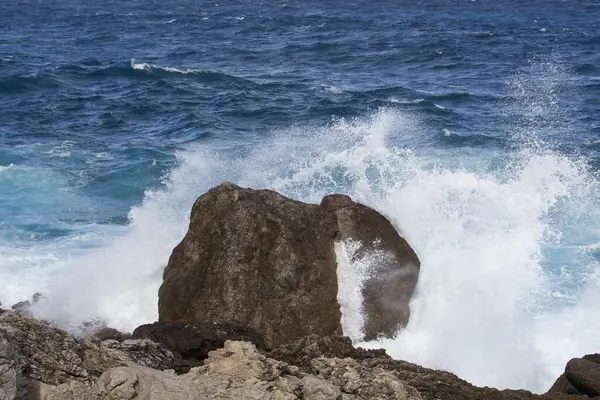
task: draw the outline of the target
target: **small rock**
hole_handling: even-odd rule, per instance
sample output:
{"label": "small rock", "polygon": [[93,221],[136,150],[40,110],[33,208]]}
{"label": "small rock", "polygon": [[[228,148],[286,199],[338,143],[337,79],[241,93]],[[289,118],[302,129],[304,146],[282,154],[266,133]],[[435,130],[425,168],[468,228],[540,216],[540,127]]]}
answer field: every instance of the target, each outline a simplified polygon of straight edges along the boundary
{"label": "small rock", "polygon": [[339,388],[322,379],[317,378],[313,376],[306,376],[302,379],[303,383],[303,389],[302,391],[304,400],[336,400],[341,397],[341,392]]}
{"label": "small rock", "polygon": [[124,333],[117,330],[113,328],[105,327],[97,331],[92,335],[100,341],[111,340],[115,340],[121,342],[128,339],[132,338],[131,334]]}

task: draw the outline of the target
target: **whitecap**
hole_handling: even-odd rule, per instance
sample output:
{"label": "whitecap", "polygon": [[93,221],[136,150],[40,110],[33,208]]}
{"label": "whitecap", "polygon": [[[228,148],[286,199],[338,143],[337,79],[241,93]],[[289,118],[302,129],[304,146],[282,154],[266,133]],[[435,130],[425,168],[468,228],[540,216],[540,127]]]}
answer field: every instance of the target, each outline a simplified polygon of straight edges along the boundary
{"label": "whitecap", "polygon": [[6,171],[10,169],[12,169],[16,167],[15,164],[11,163],[11,164],[4,166],[0,165],[0,172]]}
{"label": "whitecap", "polygon": [[336,94],[340,94],[344,91],[340,88],[336,86],[330,85],[325,85],[324,88],[324,90],[330,93]]}
{"label": "whitecap", "polygon": [[135,59],[132,59],[130,63],[131,67],[135,70],[139,70],[146,71],[150,72],[156,70],[161,70],[166,72],[184,74],[192,74],[208,72],[215,72],[211,70],[191,69],[187,68],[183,69],[165,66],[158,65],[149,63],[139,63],[135,62]]}

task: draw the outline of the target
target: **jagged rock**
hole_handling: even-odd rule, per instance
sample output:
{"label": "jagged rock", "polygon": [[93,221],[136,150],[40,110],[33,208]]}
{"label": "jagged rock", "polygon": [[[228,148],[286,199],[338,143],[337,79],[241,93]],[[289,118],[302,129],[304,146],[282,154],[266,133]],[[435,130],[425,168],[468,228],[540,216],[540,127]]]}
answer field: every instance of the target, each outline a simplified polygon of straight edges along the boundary
{"label": "jagged rock", "polygon": [[582,393],[575,388],[568,380],[564,373],[555,381],[552,387],[548,390],[547,394],[563,393],[564,394],[576,394],[581,395]]}
{"label": "jagged rock", "polygon": [[26,384],[22,374],[23,364],[22,356],[18,352],[12,344],[8,342],[0,331],[0,399],[5,400],[15,400],[26,399]]}
{"label": "jagged rock", "polygon": [[129,340],[122,342],[108,340],[102,342],[92,336],[79,341],[69,335],[63,330],[53,327],[46,323],[27,316],[7,311],[0,314],[0,334],[22,354],[26,369],[26,378],[55,386],[74,380],[84,382],[91,382],[106,370],[113,367],[125,365],[144,365],[159,369],[168,369],[173,368],[173,355],[161,346],[148,340]]}
{"label": "jagged rock", "polygon": [[41,384],[37,388],[30,391],[32,399],[39,400],[99,400],[99,397],[94,392],[93,388],[89,383],[85,383],[78,381],[70,381],[57,386]]}
{"label": "jagged rock", "polygon": [[127,333],[121,332],[113,328],[104,327],[92,333],[94,334],[92,335],[101,341],[110,340],[124,341],[132,338],[132,335]]}
{"label": "jagged rock", "polygon": [[[51,400],[65,398],[98,400],[103,399],[117,400],[144,399],[178,400],[191,399],[207,399],[211,398],[245,400],[334,400],[345,399],[349,400],[374,399],[421,400],[417,392],[413,389],[396,380],[392,375],[379,372],[364,384],[358,383],[348,384],[343,370],[348,362],[341,360],[320,359],[332,366],[320,376],[305,374],[283,362],[268,358],[258,352],[251,343],[227,341],[222,349],[211,352],[204,366],[194,369],[183,375],[176,375],[171,371],[159,371],[141,366],[117,367],[106,371],[97,381],[93,387],[81,382],[65,384],[46,391],[42,400]],[[326,378],[335,376],[338,381],[346,384],[346,389]],[[397,391],[391,395],[384,394],[390,387]],[[366,388],[370,384],[377,384],[383,387]]]}
{"label": "jagged rock", "polygon": [[317,378],[313,376],[305,376],[302,380],[302,392],[304,400],[338,400],[341,396],[341,390],[336,386],[331,384],[325,380]]}
{"label": "jagged rock", "polygon": [[99,343],[89,337],[84,339],[81,352],[82,354],[82,365],[85,370],[93,376],[98,376],[103,372],[112,367],[130,365],[139,365],[160,370],[172,369],[174,360],[172,353],[160,345],[151,341],[146,339],[140,340],[135,340],[129,339],[122,342],[111,340],[104,341]]}
{"label": "jagged rock", "polygon": [[255,329],[262,333],[267,347],[272,348],[310,334],[327,335],[342,335],[340,306],[337,301],[337,266],[334,247],[335,240],[353,239],[366,241],[360,251],[378,250],[389,255],[380,270],[374,270],[365,287],[364,309],[367,313],[367,332],[369,336],[379,334],[392,335],[400,325],[406,324],[408,302],[416,281],[418,259],[385,218],[373,210],[357,204],[346,197],[329,196],[319,205],[307,204],[289,199],[273,191],[245,189],[227,182],[210,190],[198,198],[192,209],[189,229],[182,242],[174,249],[164,273],[163,282],[159,291],[159,321],[198,324],[208,321],[232,321]]}
{"label": "jagged rock", "polygon": [[397,379],[415,388],[425,400],[530,400],[534,399],[547,400],[582,400],[589,398],[586,396],[567,395],[560,393],[541,395],[537,395],[525,390],[500,390],[492,388],[475,386],[451,373],[444,371],[434,370],[404,361],[388,359],[366,359],[361,362],[362,367],[372,371],[378,368],[392,372]]}
{"label": "jagged rock", "polygon": [[[566,400],[587,399],[587,396],[571,396],[561,393],[555,393],[544,395],[535,395],[525,390],[501,390],[477,387],[449,372],[429,369],[409,362],[391,359],[382,349],[368,350],[353,347],[349,338],[341,337],[320,337],[313,335],[279,347],[268,353],[268,357],[298,366],[303,373],[325,376],[327,380],[341,388],[344,399],[351,399],[350,388],[354,386],[351,384],[344,389],[343,381],[336,380],[340,372],[328,372],[322,366],[323,360],[342,359],[335,361],[335,365],[352,382],[360,382],[372,379],[378,374],[384,371],[391,374],[400,382],[415,388],[423,399],[430,400],[529,400],[533,399],[554,400]],[[383,373],[378,384],[385,383],[388,376]],[[383,396],[384,392],[376,395]],[[365,396],[365,391],[360,393]]]}
{"label": "jagged rock", "polygon": [[268,353],[269,357],[297,366],[303,370],[310,371],[312,359],[324,357],[327,358],[345,358],[349,357],[357,360],[361,360],[371,358],[378,358],[391,359],[383,349],[366,350],[361,348],[355,348],[352,344],[351,339],[347,337],[332,336],[320,337],[316,335],[311,335],[301,339],[285,344],[275,349]]}
{"label": "jagged rock", "polygon": [[594,362],[589,360],[576,358],[569,361],[567,364],[565,371],[565,375],[569,382],[580,392],[591,397],[600,396],[600,364]]}
{"label": "jagged rock", "polygon": [[155,323],[142,325],[134,330],[132,337],[136,339],[140,339],[145,338],[161,344],[172,351],[178,352],[184,358],[194,358],[200,360],[205,359],[210,351],[223,347],[226,340],[246,341],[251,342],[260,349],[265,349],[263,337],[256,330],[236,324],[228,323],[202,323],[198,325],[185,324],[181,323],[155,322]]}
{"label": "jagged rock", "polygon": [[378,258],[370,267],[369,275],[362,288],[364,320],[364,340],[374,340],[380,335],[392,337],[398,329],[408,323],[410,313],[409,303],[418,280],[420,261],[413,250],[386,218],[373,209],[352,201],[350,197],[341,195],[331,195],[323,198],[321,206],[335,214],[338,228],[336,239],[346,241],[351,240],[361,245],[351,257],[358,259],[370,256]]}
{"label": "jagged rock", "polygon": [[311,360],[311,365],[317,373],[335,385],[340,387],[346,393],[361,398],[388,399],[421,399],[421,397],[415,388],[410,387],[402,382],[392,373],[381,368],[369,369],[365,368],[357,361],[350,358],[343,359],[333,358],[319,358]]}

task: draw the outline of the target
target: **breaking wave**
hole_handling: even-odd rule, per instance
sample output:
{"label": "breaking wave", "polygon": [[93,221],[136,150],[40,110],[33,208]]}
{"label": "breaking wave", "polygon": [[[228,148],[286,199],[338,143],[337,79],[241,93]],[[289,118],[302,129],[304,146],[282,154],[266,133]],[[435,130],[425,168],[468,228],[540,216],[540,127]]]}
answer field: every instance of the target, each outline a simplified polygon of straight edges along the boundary
{"label": "breaking wave", "polygon": [[[394,356],[432,367],[447,369],[476,384],[542,390],[557,376],[568,358],[597,349],[600,316],[595,303],[600,302],[595,244],[600,243],[599,186],[584,163],[547,151],[525,149],[508,155],[485,152],[446,155],[447,159],[412,150],[408,145],[421,130],[417,120],[384,108],[367,119],[340,120],[326,127],[299,127],[276,133],[245,156],[231,157],[235,146],[216,149],[200,143],[178,154],[179,165],[166,178],[164,190],[148,191],[143,204],[131,210],[128,231],[105,246],[61,262],[61,271],[49,280],[47,301],[38,307],[37,314],[70,323],[98,317],[114,327],[127,330],[156,319],[157,290],[170,252],[186,231],[191,205],[197,196],[225,179],[253,188],[267,187],[299,200],[315,202],[331,192],[342,192],[383,212],[414,247],[423,264],[408,327],[395,339],[366,344],[385,347]],[[343,308],[346,333],[358,339],[362,322],[360,306],[347,299]],[[351,296],[356,287],[340,287],[341,296]],[[352,273],[360,275],[360,271],[351,272],[347,285],[353,285]]]}

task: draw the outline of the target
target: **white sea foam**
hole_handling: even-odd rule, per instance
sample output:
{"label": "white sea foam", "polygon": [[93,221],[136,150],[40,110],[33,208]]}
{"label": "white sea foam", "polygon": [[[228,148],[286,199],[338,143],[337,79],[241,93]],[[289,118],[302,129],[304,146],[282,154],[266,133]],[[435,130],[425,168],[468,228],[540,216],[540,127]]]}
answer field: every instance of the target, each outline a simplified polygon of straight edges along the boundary
{"label": "white sea foam", "polygon": [[419,104],[425,102],[426,100],[422,98],[411,100],[403,100],[399,99],[396,97],[391,97],[387,100],[392,103],[403,104]]}
{"label": "white sea foam", "polygon": [[15,166],[12,162],[11,164],[5,166],[1,166],[0,164],[0,172],[6,171],[10,169],[15,168]]}
{"label": "white sea foam", "polygon": [[[508,154],[498,154],[495,149],[431,154],[411,147],[428,133],[409,115],[383,109],[364,119],[337,121],[325,127],[295,127],[275,134],[243,156],[222,144],[219,148],[200,143],[177,154],[178,165],[166,178],[164,189],[148,191],[142,204],[130,211],[131,224],[119,235],[107,236],[105,246],[56,257],[9,276],[16,282],[29,282],[31,291],[42,291],[49,297],[35,312],[66,324],[97,317],[117,328],[128,330],[157,318],[157,292],[170,252],[186,232],[190,208],[197,196],[226,179],[248,187],[267,187],[297,199],[314,202],[333,192],[347,193],[356,200],[382,211],[411,244],[422,262],[418,286],[412,302],[410,323],[397,339],[372,342],[367,346],[384,346],[393,356],[437,368],[447,369],[476,384],[544,391],[559,374],[568,358],[599,350],[600,344],[600,286],[594,245],[600,242],[599,183],[582,162],[543,149],[536,141],[532,122],[543,113],[543,105],[536,103],[524,114],[525,128],[516,132],[523,150]],[[344,317],[344,329],[355,338],[360,337],[361,327],[360,305],[350,297],[359,289],[362,274],[338,248],[341,275],[340,300]],[[158,68],[148,64],[131,63],[134,69]],[[45,252],[47,248],[22,249],[22,258],[30,251]],[[551,84],[540,87],[553,96],[556,90]],[[517,80],[520,91],[527,79]],[[568,234],[577,228],[577,235]]]}
{"label": "white sea foam", "polygon": [[139,63],[132,59],[130,63],[132,68],[135,70],[141,70],[150,72],[157,70],[161,70],[166,72],[184,74],[195,74],[207,72],[215,72],[211,70],[193,69],[185,68],[183,69],[165,66],[158,65],[149,63]]}

